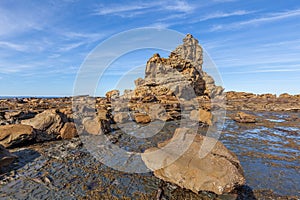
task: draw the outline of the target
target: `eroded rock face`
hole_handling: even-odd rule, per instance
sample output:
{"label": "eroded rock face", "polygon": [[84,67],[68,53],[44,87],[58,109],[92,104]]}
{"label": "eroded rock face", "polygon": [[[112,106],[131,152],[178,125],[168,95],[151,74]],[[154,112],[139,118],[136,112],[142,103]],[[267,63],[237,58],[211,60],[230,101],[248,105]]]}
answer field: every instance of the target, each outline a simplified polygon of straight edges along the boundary
{"label": "eroded rock face", "polygon": [[[148,117],[143,117],[144,121],[149,121],[158,120],[167,121],[181,118],[182,109],[182,105],[189,101],[197,104],[198,99],[204,99],[207,101],[216,96],[222,94],[224,88],[215,86],[215,80],[202,70],[203,58],[203,51],[197,40],[192,35],[188,34],[183,40],[183,44],[179,46],[172,52],[170,54],[168,58],[163,58],[158,54],[154,54],[147,62],[145,72],[145,78],[138,78],[135,82],[136,88],[131,91],[124,91],[124,95],[121,96],[112,104],[112,108],[115,113],[117,122],[121,115],[116,113],[117,112],[145,113],[149,116],[151,120],[148,120]],[[211,125],[210,119],[200,119],[198,116],[197,121],[204,121],[205,124]],[[199,106],[191,105],[188,111],[201,108]],[[110,91],[108,96],[112,96]]]}
{"label": "eroded rock face", "polygon": [[114,121],[117,123],[124,123],[128,121],[129,121],[130,117],[128,113],[129,112],[118,112],[114,114]]}
{"label": "eroded rock face", "polygon": [[201,122],[199,123],[203,123],[207,125],[212,125],[212,116],[211,112],[210,112],[206,110],[201,109],[197,110],[192,110],[190,114],[190,116],[191,120]]}
{"label": "eroded rock face", "polygon": [[187,34],[187,35],[183,40],[183,44],[177,47],[173,52],[174,53],[181,56],[184,59],[192,63],[192,64],[201,74],[203,80],[205,84],[204,87],[204,94],[209,95],[207,96],[213,97],[219,95],[223,92],[224,88],[220,86],[216,86],[215,83],[214,79],[212,77],[202,70],[203,58],[203,50],[201,46],[199,44],[198,40],[194,38],[191,34]]}
{"label": "eroded rock face", "polygon": [[[183,137],[180,136],[181,132],[187,130],[180,128],[176,130],[172,139],[159,144],[157,148],[151,148],[145,151],[145,154],[142,154],[142,158],[148,168],[152,169],[152,170],[157,168],[157,163],[168,163],[168,160],[173,160],[173,157],[178,155],[178,147],[174,146],[174,148],[166,150],[162,149],[164,147],[171,141],[176,141],[180,144],[183,142],[181,138],[193,138],[193,141],[186,152],[171,164],[160,169],[154,170],[154,175],[162,180],[177,184],[181,187],[191,190],[196,193],[200,191],[209,191],[217,194],[221,194],[233,191],[236,186],[242,185],[245,183],[245,179],[243,175],[243,171],[237,156],[230,151],[220,142],[215,140],[215,139],[187,132]],[[212,150],[204,157],[200,157],[199,151],[202,146],[204,139],[216,143]],[[161,157],[158,155],[153,156],[153,155],[147,153],[156,151],[157,149],[161,149],[166,157]]]}
{"label": "eroded rock face", "polygon": [[88,117],[84,119],[83,118],[83,123],[84,129],[87,133],[95,135],[99,135],[107,133],[111,130],[110,127],[110,122],[108,120],[104,120],[97,117],[93,118]]}
{"label": "eroded rock face", "polygon": [[32,126],[19,124],[16,124],[12,125],[8,125],[0,126],[0,144],[7,148],[7,147],[11,147],[26,143],[32,141],[36,136],[36,132],[33,128]]}
{"label": "eroded rock face", "polygon": [[256,116],[244,113],[245,112],[238,112],[234,118],[233,119],[238,122],[241,123],[254,123],[258,120],[256,120]]}
{"label": "eroded rock face", "polygon": [[140,123],[145,124],[151,122],[151,119],[149,115],[142,113],[134,113],[134,120],[138,123]]}
{"label": "eroded rock face", "polygon": [[110,101],[115,99],[119,97],[120,93],[119,90],[112,90],[108,92],[107,91],[106,96],[107,100]]}
{"label": "eroded rock face", "polygon": [[4,166],[10,165],[10,164],[18,157],[12,154],[6,149],[5,149],[3,145],[0,145],[0,168]]}
{"label": "eroded rock face", "polygon": [[60,136],[61,134],[62,139],[71,139],[77,136],[78,136],[77,130],[75,124],[72,122],[68,122],[66,123],[65,123],[63,127],[60,131]]}
{"label": "eroded rock face", "polygon": [[64,122],[67,122],[67,118],[61,113],[54,109],[55,110],[47,110],[35,116],[34,118],[26,120],[21,121],[21,124],[28,125],[32,126],[33,128],[43,132],[45,132],[48,134],[54,134],[59,135],[60,133],[60,131],[64,124]]}
{"label": "eroded rock face", "polygon": [[[168,58],[161,58],[158,54],[154,54],[153,57],[148,60],[146,67],[144,80],[139,79],[136,81],[137,87],[134,92],[135,98],[153,97],[165,95],[169,95],[174,94],[179,98],[190,99],[200,95],[204,94],[205,87],[205,83],[200,72],[188,61],[182,58],[178,55],[172,52]],[[155,97],[150,100],[155,102]],[[146,101],[149,102],[149,100]]]}

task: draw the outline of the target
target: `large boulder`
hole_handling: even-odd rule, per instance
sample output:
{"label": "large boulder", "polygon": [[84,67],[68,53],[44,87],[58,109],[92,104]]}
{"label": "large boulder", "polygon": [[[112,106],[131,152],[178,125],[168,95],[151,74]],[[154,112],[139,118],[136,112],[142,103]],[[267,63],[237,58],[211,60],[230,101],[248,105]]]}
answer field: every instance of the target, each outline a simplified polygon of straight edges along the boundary
{"label": "large boulder", "polygon": [[63,127],[60,131],[60,136],[61,134],[62,139],[71,139],[77,136],[78,136],[77,130],[75,124],[72,122],[68,122],[66,123],[65,123]]}
{"label": "large boulder", "polygon": [[[148,168],[154,171],[154,175],[162,180],[176,184],[183,188],[189,189],[196,193],[200,191],[209,191],[218,194],[228,193],[234,190],[236,186],[242,185],[245,183],[245,179],[243,175],[243,171],[237,156],[230,151],[220,142],[214,139],[192,133],[187,128],[180,128],[175,131],[173,138],[158,145],[158,148],[151,148],[146,150],[144,154],[142,154],[142,158]],[[204,141],[208,141],[208,143],[215,144],[205,157],[199,155],[200,148],[204,149],[207,147],[203,145]],[[192,141],[191,144],[183,154],[178,151],[183,148],[179,145],[188,140]],[[159,149],[162,151],[159,155],[151,153]],[[176,160],[163,167],[162,164],[169,162],[171,160]],[[173,143],[171,147],[163,148],[171,142]]]}
{"label": "large boulder", "polygon": [[95,135],[99,135],[107,133],[111,131],[110,122],[107,120],[100,119],[99,117],[92,118],[88,117],[83,119],[83,123],[84,129],[87,133]]}
{"label": "large boulder", "polygon": [[12,154],[6,149],[5,149],[3,145],[0,145],[0,168],[4,166],[10,165],[10,164],[18,157]]}
{"label": "large boulder", "polygon": [[7,147],[11,147],[19,145],[32,141],[36,136],[36,132],[33,128],[32,126],[19,124],[16,124],[12,125],[8,125],[0,126],[0,144],[7,148]]}
{"label": "large boulder", "polygon": [[129,113],[127,112],[118,112],[114,114],[114,121],[117,123],[124,123],[129,121],[130,119]]}
{"label": "large boulder", "polygon": [[145,124],[151,122],[151,119],[149,115],[142,113],[134,113],[133,116],[134,116],[134,120],[138,123]]}
{"label": "large boulder", "polygon": [[48,134],[54,134],[59,135],[60,133],[61,128],[63,127],[64,123],[68,121],[65,115],[64,115],[56,110],[52,109],[54,110],[45,110],[45,111],[41,113],[36,115],[34,118],[26,120],[22,120],[21,123],[21,124],[28,125],[32,126],[33,128]]}

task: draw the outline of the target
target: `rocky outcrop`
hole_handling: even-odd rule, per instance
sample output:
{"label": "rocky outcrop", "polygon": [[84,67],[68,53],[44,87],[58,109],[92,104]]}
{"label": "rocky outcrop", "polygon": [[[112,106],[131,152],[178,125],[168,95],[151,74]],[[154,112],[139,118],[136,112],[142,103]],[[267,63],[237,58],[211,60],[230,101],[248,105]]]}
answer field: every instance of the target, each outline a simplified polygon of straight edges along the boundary
{"label": "rocky outcrop", "polygon": [[232,119],[240,123],[254,123],[258,120],[256,120],[256,116],[244,113],[245,112],[238,112],[234,118]]}
{"label": "rocky outcrop", "polygon": [[183,40],[183,44],[177,47],[173,52],[174,53],[181,56],[184,59],[192,63],[193,66],[200,72],[205,84],[204,89],[204,94],[205,94],[212,97],[219,95],[223,92],[224,89],[220,86],[216,86],[213,78],[205,72],[204,72],[202,68],[203,62],[203,50],[201,46],[199,44],[198,40],[194,38],[191,34],[187,34],[187,35]]}
{"label": "rocky outcrop", "polygon": [[15,124],[11,125],[8,125],[0,126],[0,144],[7,148],[8,147],[12,147],[30,142],[34,140],[36,136],[36,132],[33,128],[32,126],[19,124]]}
{"label": "rocky outcrop", "polygon": [[[233,191],[236,187],[245,183],[245,179],[243,175],[243,170],[237,157],[231,152],[220,142],[214,139],[192,133],[190,133],[187,129],[183,128],[183,129],[180,128],[175,131],[173,138],[158,145],[158,148],[151,148],[147,150],[142,154],[142,158],[148,168],[154,170],[154,175],[162,180],[177,184],[181,187],[191,190],[196,193],[200,191],[209,191],[218,194],[227,193]],[[205,140],[209,140],[211,142],[216,143],[208,154],[204,157],[199,154],[200,150],[203,146]],[[193,140],[187,151],[178,156],[178,148],[180,148],[177,144],[183,144],[184,140]],[[169,163],[169,160],[176,160],[172,163],[159,169],[157,169],[160,163]],[[175,145],[170,148],[163,148],[172,141]],[[158,154],[160,155],[150,153],[160,149],[164,153]],[[179,157],[178,159],[174,159],[174,155]]]}
{"label": "rocky outcrop", "polygon": [[[215,86],[214,79],[202,70],[203,58],[203,51],[197,40],[192,35],[188,34],[183,40],[183,44],[179,46],[172,52],[170,54],[168,58],[163,58],[158,54],[154,54],[147,62],[145,72],[145,77],[136,79],[135,84],[136,86],[134,90],[126,90],[122,96],[114,95],[119,97],[117,99],[112,105],[113,114],[114,114],[117,121],[123,121],[120,119],[121,115],[117,112],[130,112],[132,116],[135,113],[143,113],[148,116],[143,116],[143,123],[155,120],[169,121],[170,120],[181,119],[182,108],[187,101],[193,102],[198,104],[198,98],[202,97],[208,101],[215,96],[222,94],[224,88]],[[107,92],[108,101],[113,94],[119,94],[115,91]],[[198,118],[197,121],[201,120],[210,125],[209,119],[202,119]],[[199,106],[192,106],[189,111],[195,109],[199,109]],[[193,113],[195,117],[197,113]],[[209,118],[210,116],[205,117]]]}
{"label": "rocky outcrop", "polygon": [[299,112],[300,110],[300,104],[299,97],[300,95],[292,95],[285,93],[278,96],[278,97],[274,94],[266,93],[268,94],[256,94],[244,92],[240,92],[228,91],[230,92],[226,92],[226,97],[227,109],[230,110],[240,110],[263,111],[278,111]]}
{"label": "rocky outcrop", "polygon": [[26,120],[21,121],[21,124],[28,125],[32,126],[33,128],[50,135],[51,134],[59,135],[60,133],[60,131],[64,124],[67,120],[66,116],[54,109],[55,110],[47,110],[35,116],[34,118]]}

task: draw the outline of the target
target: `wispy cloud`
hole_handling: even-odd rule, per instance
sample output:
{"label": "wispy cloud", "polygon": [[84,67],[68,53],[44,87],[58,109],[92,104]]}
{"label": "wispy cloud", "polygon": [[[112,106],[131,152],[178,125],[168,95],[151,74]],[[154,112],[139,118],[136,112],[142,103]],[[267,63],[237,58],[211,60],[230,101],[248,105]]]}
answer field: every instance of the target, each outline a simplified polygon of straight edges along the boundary
{"label": "wispy cloud", "polygon": [[0,41],[0,48],[7,48],[17,51],[25,51],[27,50],[27,46],[13,43],[4,41]]}
{"label": "wispy cloud", "polygon": [[216,19],[229,17],[236,16],[241,16],[250,14],[255,12],[257,11],[252,11],[240,10],[236,10],[238,11],[229,12],[225,13],[227,12],[218,12],[211,14],[201,17],[202,18],[198,21],[204,21],[212,19]]}
{"label": "wispy cloud", "polygon": [[79,42],[77,43],[66,44],[62,46],[64,47],[59,48],[58,51],[61,52],[66,52],[77,48],[85,44],[84,42]]}
{"label": "wispy cloud", "polygon": [[99,8],[98,7],[94,13],[94,14],[99,15],[113,15],[123,17],[132,17],[144,14],[151,12],[155,12],[164,10],[182,13],[192,12],[195,8],[187,2],[182,0],[177,0],[173,1],[167,0],[169,1],[154,1],[150,3],[143,3],[143,2],[127,5],[121,5],[117,4],[108,6],[101,5]]}
{"label": "wispy cloud", "polygon": [[258,25],[264,23],[272,22],[281,20],[293,17],[300,16],[300,9],[295,9],[297,10],[292,10],[281,12],[271,13],[259,18],[256,18],[244,21],[228,24],[223,25],[219,24],[220,25],[215,25],[209,30],[213,32],[214,31],[225,30],[236,29],[240,28],[244,26],[251,25]]}
{"label": "wispy cloud", "polygon": [[212,0],[214,2],[221,3],[234,2],[239,0]]}
{"label": "wispy cloud", "polygon": [[297,69],[276,69],[260,70],[245,71],[229,72],[221,73],[225,75],[225,74],[229,75],[227,74],[245,74],[260,73],[270,73],[279,72],[277,73],[286,72],[299,72],[300,70],[299,68],[295,68]]}

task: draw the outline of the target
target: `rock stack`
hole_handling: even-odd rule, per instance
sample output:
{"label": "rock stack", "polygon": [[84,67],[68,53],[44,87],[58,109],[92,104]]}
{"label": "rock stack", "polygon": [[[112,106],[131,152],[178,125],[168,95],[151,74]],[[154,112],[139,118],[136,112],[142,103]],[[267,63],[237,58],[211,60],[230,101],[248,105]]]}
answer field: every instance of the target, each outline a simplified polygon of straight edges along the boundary
{"label": "rock stack", "polygon": [[[168,58],[162,58],[159,54],[155,54],[147,61],[144,78],[138,78],[135,82],[136,88],[133,90],[126,90],[122,96],[119,96],[119,92],[114,90],[107,93],[107,100],[112,102],[112,107],[115,116],[116,122],[125,122],[131,119],[139,122],[142,114],[143,116],[142,123],[149,122],[157,119],[165,121],[180,119],[183,113],[191,115],[192,120],[197,120],[201,123],[207,125],[212,125],[212,120],[211,115],[206,112],[211,112],[211,107],[210,103],[212,98],[222,94],[223,88],[215,85],[214,79],[202,70],[203,58],[203,51],[197,40],[190,33],[183,40],[183,44],[179,46],[170,54]],[[203,117],[197,115],[205,113],[207,119],[201,120]]]}

